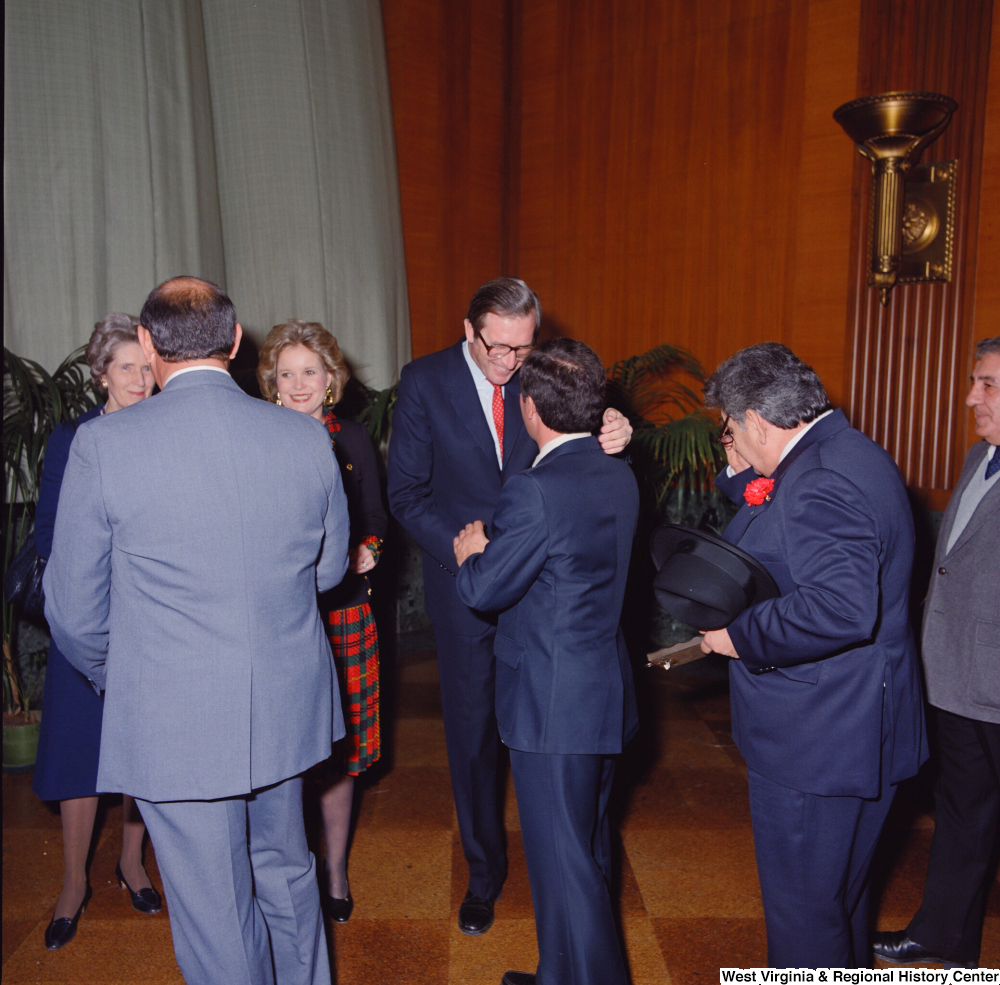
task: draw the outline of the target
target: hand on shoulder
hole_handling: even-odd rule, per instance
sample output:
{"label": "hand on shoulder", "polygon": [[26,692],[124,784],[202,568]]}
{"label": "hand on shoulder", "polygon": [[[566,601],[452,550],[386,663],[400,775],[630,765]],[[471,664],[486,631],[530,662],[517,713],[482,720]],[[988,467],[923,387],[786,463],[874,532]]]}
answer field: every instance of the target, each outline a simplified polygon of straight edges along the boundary
{"label": "hand on shoulder", "polygon": [[619,411],[613,408],[607,408],[604,413],[602,427],[598,439],[605,453],[611,455],[617,454],[624,450],[630,441],[633,430],[627,418]]}

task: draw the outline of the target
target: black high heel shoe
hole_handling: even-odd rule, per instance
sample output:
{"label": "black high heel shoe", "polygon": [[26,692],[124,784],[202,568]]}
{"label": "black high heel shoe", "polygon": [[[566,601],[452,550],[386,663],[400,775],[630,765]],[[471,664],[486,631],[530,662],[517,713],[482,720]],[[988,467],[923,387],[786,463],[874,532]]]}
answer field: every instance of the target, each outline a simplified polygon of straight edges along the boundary
{"label": "black high heel shoe", "polygon": [[324,890],[321,894],[321,904],[324,915],[335,922],[342,923],[348,922],[353,910],[354,902],[350,892],[346,898],[334,898]]}
{"label": "black high heel shoe", "polygon": [[91,888],[88,882],[83,899],[77,912],[72,918],[63,918],[53,919],[46,928],[44,938],[46,950],[58,950],[70,942],[76,936],[78,921],[85,910],[92,894]]}
{"label": "black high heel shoe", "polygon": [[142,913],[152,915],[160,912],[162,908],[162,900],[156,889],[152,887],[143,888],[138,892],[134,892],[123,877],[119,861],[116,865],[116,875],[120,889],[128,890],[131,898],[131,904],[134,909]]}
{"label": "black high heel shoe", "polygon": [[331,896],[328,891],[329,879],[328,867],[324,860],[323,871],[324,879],[320,889],[321,908],[325,917],[338,923],[347,923],[353,911],[354,902],[349,890],[346,898],[336,898]]}

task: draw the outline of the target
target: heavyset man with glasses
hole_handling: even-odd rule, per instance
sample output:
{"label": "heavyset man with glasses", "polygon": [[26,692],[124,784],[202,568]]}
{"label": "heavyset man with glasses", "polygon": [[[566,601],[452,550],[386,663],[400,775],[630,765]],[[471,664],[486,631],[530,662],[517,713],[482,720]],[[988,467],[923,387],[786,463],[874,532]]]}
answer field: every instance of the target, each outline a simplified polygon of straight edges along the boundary
{"label": "heavyset man with glasses", "polygon": [[[487,282],[472,296],[464,323],[465,337],[449,348],[411,362],[401,374],[388,461],[388,497],[393,514],[422,548],[426,613],[434,626],[449,765],[462,845],[469,868],[468,891],[459,910],[459,928],[472,937],[486,932],[493,923],[493,905],[500,892],[507,872],[500,762],[500,746],[494,708],[496,616],[469,609],[457,596],[453,537],[467,524],[479,519],[489,528],[500,492],[507,478],[530,467],[539,449],[524,429],[520,411],[518,369],[534,343],[541,320],[539,299],[522,280],[504,277]],[[608,409],[599,440],[608,454],[621,452],[632,434],[626,418]]]}
{"label": "heavyset man with glasses", "polygon": [[703,648],[729,656],[733,738],[746,762],[754,842],[764,910],[770,966],[784,968],[868,967],[868,874],[875,847],[898,783],[916,773],[926,754],[921,693],[915,643],[909,622],[909,591],[914,545],[913,522],[902,476],[889,455],[832,408],[818,375],[783,345],[771,342],[745,348],[723,363],[704,384],[706,406],[719,409],[729,467],[715,482],[723,492],[744,504],[725,531],[725,539],[753,555],[773,577],[782,595],[745,608],[726,628],[705,633]]}

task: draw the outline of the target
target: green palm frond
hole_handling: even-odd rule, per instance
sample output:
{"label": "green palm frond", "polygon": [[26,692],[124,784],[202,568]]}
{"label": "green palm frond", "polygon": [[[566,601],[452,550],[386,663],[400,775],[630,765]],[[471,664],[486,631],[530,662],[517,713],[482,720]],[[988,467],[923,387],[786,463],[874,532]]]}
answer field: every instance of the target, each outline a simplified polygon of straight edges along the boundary
{"label": "green palm frond", "polygon": [[398,382],[386,389],[379,391],[367,388],[368,401],[355,418],[367,427],[373,442],[384,457],[387,451],[393,413],[398,392]]}
{"label": "green palm frond", "polygon": [[82,347],[69,355],[51,375],[37,362],[19,357],[5,348],[3,407],[3,456],[8,502],[34,503],[37,498],[45,446],[52,431],[58,423],[79,415],[94,405],[96,400]]}
{"label": "green palm frond", "polygon": [[715,440],[718,425],[703,407],[699,395],[676,375],[702,382],[705,377],[701,364],[687,349],[664,343],[642,354],[618,361],[608,371],[608,401],[629,415],[634,429],[630,447],[632,460],[640,479],[652,493],[656,511],[661,512],[671,494],[685,498],[694,493],[710,489],[712,480],[724,462],[721,448]]}
{"label": "green palm frond", "polygon": [[630,416],[651,420],[660,417],[670,417],[672,412],[684,414],[700,406],[700,399],[694,391],[673,376],[678,373],[686,374],[701,382],[704,378],[703,367],[687,349],[664,343],[642,354],[619,360],[608,371],[610,399],[630,412]]}

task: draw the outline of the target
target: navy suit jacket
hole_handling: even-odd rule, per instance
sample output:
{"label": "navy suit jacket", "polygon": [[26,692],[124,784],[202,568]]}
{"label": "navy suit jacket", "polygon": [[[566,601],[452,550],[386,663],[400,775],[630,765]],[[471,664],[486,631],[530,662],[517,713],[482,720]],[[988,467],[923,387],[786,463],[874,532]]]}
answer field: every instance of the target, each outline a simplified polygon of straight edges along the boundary
{"label": "navy suit jacket", "polygon": [[638,511],[638,490],[629,466],[606,455],[594,437],[571,440],[548,453],[538,466],[511,478],[504,487],[493,519],[492,538],[483,553],[468,557],[456,578],[459,597],[470,606],[482,610],[500,610],[496,640],[496,715],[501,736],[508,747],[527,752],[558,754],[617,754],[637,729],[637,715],[631,670],[619,623]]}
{"label": "navy suit jacket", "polygon": [[101,416],[102,406],[95,406],[75,420],[62,422],[54,428],[46,445],[34,529],[36,548],[40,556],[47,559],[51,553],[59,495],[71,445],[77,429],[82,424]]}
{"label": "navy suit jacket", "polygon": [[539,449],[523,428],[519,403],[520,387],[517,373],[505,387],[504,464],[501,470],[476,387],[463,354],[461,341],[450,348],[416,359],[402,369],[394,415],[387,470],[389,505],[394,516],[422,548],[426,611],[434,626],[461,635],[478,636],[496,621],[492,616],[474,612],[459,599],[455,585],[456,566],[452,544],[455,534],[469,522],[482,519],[489,529],[502,487],[509,477],[529,467]]}
{"label": "navy suit jacket", "polygon": [[[747,608],[727,629],[740,659],[729,662],[733,736],[749,767],[776,783],[813,794],[872,798],[879,794],[881,754],[889,756],[893,784],[915,774],[927,755],[917,654],[909,620],[909,592],[914,546],[912,515],[903,480],[893,460],[880,446],[850,427],[842,412],[836,411],[813,426],[776,469],[770,499],[760,506],[744,506],[726,529],[724,537],[754,555],[767,569],[781,589],[781,597]],[[753,473],[749,470],[730,479],[720,476],[716,484],[738,502]]]}

